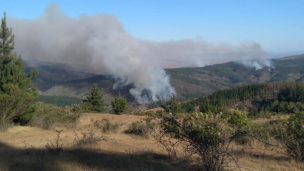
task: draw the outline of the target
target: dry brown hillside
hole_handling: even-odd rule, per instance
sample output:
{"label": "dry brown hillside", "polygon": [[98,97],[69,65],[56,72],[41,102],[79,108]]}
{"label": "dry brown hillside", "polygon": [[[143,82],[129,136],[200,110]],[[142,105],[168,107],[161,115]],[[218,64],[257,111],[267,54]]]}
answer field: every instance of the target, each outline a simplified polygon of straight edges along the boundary
{"label": "dry brown hillside", "polygon": [[[88,113],[81,116],[75,128],[64,129],[60,136],[59,144],[63,144],[63,150],[59,153],[49,151],[45,146],[56,139],[57,133],[54,131],[62,128],[56,126],[50,130],[44,130],[39,128],[24,126],[16,126],[4,132],[0,132],[0,170],[99,170],[188,170],[196,168],[194,163],[175,163],[169,160],[165,151],[159,143],[152,137],[147,139],[132,135],[125,134],[124,131],[132,122],[138,121],[144,116],[101,114],[90,114]],[[274,170],[279,171],[300,170],[304,170],[304,163],[298,163],[281,154],[275,154],[269,149],[266,150],[262,144],[254,143],[252,147],[243,152],[239,157],[239,164],[242,170]],[[116,133],[104,133],[99,129],[94,126],[94,120],[101,120],[106,118],[112,123],[120,123],[123,127]],[[99,137],[102,139],[95,144],[80,146],[75,146],[75,134],[80,137],[83,133],[93,133],[95,137]],[[236,153],[239,149],[238,146],[235,146]]]}

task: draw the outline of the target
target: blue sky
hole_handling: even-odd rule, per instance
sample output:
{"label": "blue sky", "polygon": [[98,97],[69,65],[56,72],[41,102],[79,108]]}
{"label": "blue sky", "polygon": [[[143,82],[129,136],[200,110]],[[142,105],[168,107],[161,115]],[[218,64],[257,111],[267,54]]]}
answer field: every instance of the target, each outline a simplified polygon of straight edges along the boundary
{"label": "blue sky", "polygon": [[212,0],[152,0],[148,1],[138,0],[78,0],[80,1],[72,0],[53,1],[45,0],[24,0],[20,1],[12,0],[8,1],[0,0],[0,12],[6,11],[9,17],[28,18],[35,18],[43,14],[45,9],[50,2],[57,2],[62,10],[67,14],[74,17],[84,13],[91,15],[98,13],[114,14],[124,25],[126,29],[135,37],[139,38],[159,41],[164,40],[175,40],[200,37],[209,42],[217,43],[224,42],[237,45],[239,41],[248,40],[260,43],[265,50],[271,52],[300,51],[304,51],[304,0],[224,0],[220,1]]}

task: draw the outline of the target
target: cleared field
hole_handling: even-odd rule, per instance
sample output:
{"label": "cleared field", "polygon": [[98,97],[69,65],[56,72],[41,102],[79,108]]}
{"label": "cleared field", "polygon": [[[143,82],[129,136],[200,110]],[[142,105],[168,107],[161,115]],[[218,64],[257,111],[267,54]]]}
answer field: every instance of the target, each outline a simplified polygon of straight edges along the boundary
{"label": "cleared field", "polygon": [[[0,170],[191,170],[196,168],[194,163],[173,163],[167,156],[166,152],[158,142],[153,138],[145,139],[141,137],[125,134],[124,131],[132,122],[138,121],[144,116],[103,114],[91,114],[87,113],[82,115],[75,128],[65,129],[61,132],[59,144],[63,144],[61,153],[50,152],[45,146],[45,144],[56,141],[57,133],[54,131],[62,128],[56,126],[50,130],[44,130],[39,128],[15,126],[4,132],[0,132]],[[235,146],[235,151],[239,153],[239,164],[242,170],[289,170],[304,170],[304,163],[296,162],[281,154],[277,154],[275,149],[265,149],[260,143],[254,143],[251,147],[245,148],[239,146]],[[122,125],[120,130],[116,133],[105,133],[93,126],[93,121],[107,119],[112,123],[119,123]],[[75,145],[76,133],[79,137],[84,133],[89,133],[93,132],[95,137],[102,137],[103,139],[95,144],[80,147]]]}

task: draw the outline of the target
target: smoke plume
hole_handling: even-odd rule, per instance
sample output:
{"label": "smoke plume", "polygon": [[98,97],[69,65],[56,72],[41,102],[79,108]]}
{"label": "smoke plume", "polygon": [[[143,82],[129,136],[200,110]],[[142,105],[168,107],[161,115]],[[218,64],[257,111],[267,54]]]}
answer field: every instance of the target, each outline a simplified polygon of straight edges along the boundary
{"label": "smoke plume", "polygon": [[254,42],[241,42],[238,46],[234,46],[227,44],[213,44],[205,42],[201,38],[159,42],[137,39],[125,30],[123,25],[114,15],[100,14],[96,14],[90,16],[83,14],[75,18],[69,16],[62,12],[57,3],[52,3],[46,9],[43,15],[35,19],[28,19],[8,18],[8,26],[13,28],[13,32],[16,37],[16,52],[21,55],[24,60],[38,60],[54,62],[68,63],[77,66],[85,66],[87,70],[95,73],[111,75],[118,81],[113,87],[124,85],[133,84],[134,88],[129,91],[139,103],[146,103],[149,99],[155,101],[160,99],[165,100],[176,94],[170,83],[170,79],[163,68],[176,67],[202,66],[231,61],[237,61],[253,60],[251,61],[243,62],[244,65],[258,69],[264,66],[270,66],[266,53],[262,49],[260,45]]}

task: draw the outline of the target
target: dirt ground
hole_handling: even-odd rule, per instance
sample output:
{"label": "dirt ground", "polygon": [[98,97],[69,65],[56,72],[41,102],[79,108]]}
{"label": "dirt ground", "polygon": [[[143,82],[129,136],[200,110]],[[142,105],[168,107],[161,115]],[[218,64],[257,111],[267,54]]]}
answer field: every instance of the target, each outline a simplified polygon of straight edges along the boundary
{"label": "dirt ground", "polygon": [[[55,127],[50,130],[44,130],[40,128],[25,126],[16,126],[11,128],[5,132],[0,132],[0,170],[94,170],[189,170],[192,168],[186,167],[183,164],[177,165],[169,160],[165,150],[162,147],[153,137],[147,139],[132,135],[125,134],[124,131],[132,122],[138,121],[144,116],[126,115],[100,114],[92,114],[88,113],[81,116],[75,128],[65,129],[61,132],[59,143],[63,145],[61,154],[53,154],[46,148],[46,144],[51,142],[55,143],[57,134],[56,130],[63,129],[59,127]],[[280,155],[270,149],[265,150],[263,146],[254,144],[254,148],[243,151],[239,159],[239,164],[242,170],[272,170],[287,171],[292,170],[296,171],[304,170],[304,163],[296,162],[283,155]],[[75,133],[79,136],[86,132],[94,132],[95,136],[104,137],[104,141],[99,141],[96,145],[87,147],[75,148]],[[104,133],[92,126],[93,121],[107,119],[114,124],[116,122],[122,125],[121,129],[116,133]]]}

